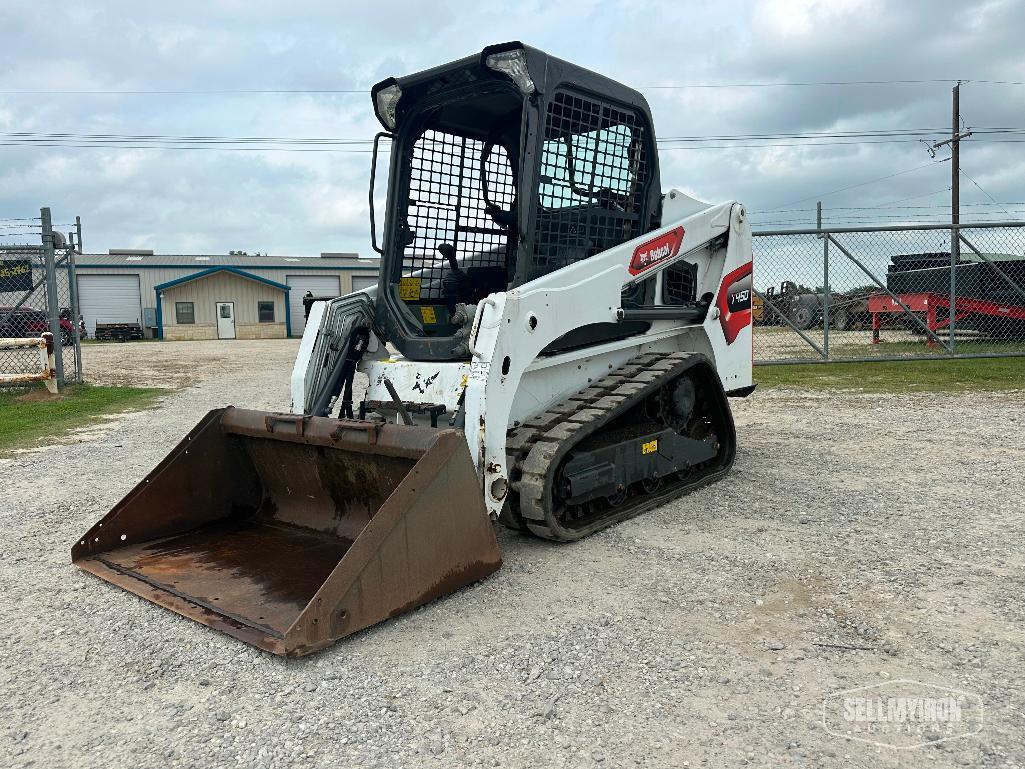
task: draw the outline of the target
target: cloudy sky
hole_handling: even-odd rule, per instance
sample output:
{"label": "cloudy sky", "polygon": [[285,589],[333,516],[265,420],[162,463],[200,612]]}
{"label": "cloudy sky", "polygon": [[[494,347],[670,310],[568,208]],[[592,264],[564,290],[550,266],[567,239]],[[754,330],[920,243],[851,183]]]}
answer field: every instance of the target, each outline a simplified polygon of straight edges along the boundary
{"label": "cloudy sky", "polygon": [[[96,0],[4,2],[0,6],[5,45],[0,62],[0,218],[33,216],[48,204],[58,225],[82,216],[87,251],[139,246],[167,253],[223,253],[232,248],[289,255],[341,251],[370,252],[366,196],[370,160],[364,145],[336,145],[328,152],[169,148],[183,142],[130,137],[270,137],[365,140],[378,130],[365,89],[386,76],[406,74],[469,54],[490,43],[518,39],[641,89],[650,100],[659,137],[728,137],[823,133],[834,138],[710,139],[703,142],[669,142],[661,149],[662,181],[710,202],[734,198],[746,202],[757,224],[796,226],[813,222],[814,200],[822,199],[828,222],[941,221],[949,201],[950,165],[946,149],[932,161],[920,139],[941,139],[949,132],[951,80],[965,79],[960,100],[964,124],[976,129],[1017,129],[1017,133],[980,133],[962,145],[962,180],[963,220],[1025,218],[1025,56],[1022,52],[1025,4],[1019,0],[892,0],[770,0],[746,2],[471,2],[448,0],[386,2],[215,0],[155,4]],[[868,84],[820,85],[825,81],[888,81]]]}

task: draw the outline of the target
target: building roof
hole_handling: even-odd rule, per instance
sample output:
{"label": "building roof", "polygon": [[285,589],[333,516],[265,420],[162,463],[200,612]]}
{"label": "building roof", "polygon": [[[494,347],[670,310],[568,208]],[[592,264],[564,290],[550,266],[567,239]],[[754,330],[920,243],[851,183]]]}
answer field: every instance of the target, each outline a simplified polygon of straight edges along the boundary
{"label": "building roof", "polygon": [[359,258],[358,254],[333,254],[326,256],[215,255],[154,254],[148,251],[135,253],[120,250],[116,253],[100,254],[81,254],[76,257],[76,266],[81,267],[177,268],[193,268],[204,269],[217,266],[257,269],[295,269],[300,270],[313,269],[362,270],[375,271],[379,269],[379,259]]}
{"label": "building roof", "polygon": [[158,293],[167,289],[189,282],[205,278],[211,275],[224,272],[236,275],[240,277],[273,287],[286,292],[290,291],[288,285],[257,276],[251,273],[246,272],[238,268],[223,265],[213,267],[173,280],[154,286],[154,290]]}

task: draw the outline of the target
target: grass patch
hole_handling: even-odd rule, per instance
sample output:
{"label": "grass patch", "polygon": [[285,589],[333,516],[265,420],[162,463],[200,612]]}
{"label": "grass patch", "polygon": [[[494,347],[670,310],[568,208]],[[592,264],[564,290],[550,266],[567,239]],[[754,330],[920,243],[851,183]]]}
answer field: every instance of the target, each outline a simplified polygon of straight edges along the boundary
{"label": "grass patch", "polygon": [[43,439],[61,435],[72,429],[94,423],[101,415],[151,407],[159,396],[167,394],[167,390],[156,388],[108,387],[84,384],[69,386],[59,396],[52,396],[44,390],[34,390],[28,393],[0,391],[0,456],[12,449],[36,444]]}
{"label": "grass patch", "polygon": [[756,366],[754,370],[754,380],[760,387],[823,390],[830,389],[882,393],[992,391],[1015,390],[1025,388],[1025,357],[932,360]]}

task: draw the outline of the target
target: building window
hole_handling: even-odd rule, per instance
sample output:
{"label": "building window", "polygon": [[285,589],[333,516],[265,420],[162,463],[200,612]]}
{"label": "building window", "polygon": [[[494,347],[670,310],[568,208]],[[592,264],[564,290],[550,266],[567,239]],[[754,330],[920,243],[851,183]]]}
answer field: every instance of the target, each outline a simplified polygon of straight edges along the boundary
{"label": "building window", "polygon": [[258,304],[258,319],[260,323],[271,323],[275,322],[274,301],[260,301]]}
{"label": "building window", "polygon": [[175,308],[176,324],[195,324],[194,302],[175,302]]}

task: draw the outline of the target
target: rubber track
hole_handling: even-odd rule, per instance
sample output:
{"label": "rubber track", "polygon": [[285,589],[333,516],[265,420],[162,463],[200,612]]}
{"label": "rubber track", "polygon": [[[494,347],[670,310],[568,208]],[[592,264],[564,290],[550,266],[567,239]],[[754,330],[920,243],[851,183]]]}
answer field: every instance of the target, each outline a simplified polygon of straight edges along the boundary
{"label": "rubber track", "polygon": [[[654,493],[631,497],[623,506],[611,509],[608,515],[578,529],[566,529],[556,519],[552,510],[546,510],[546,485],[554,476],[554,469],[573,445],[599,429],[616,416],[655,392],[667,382],[706,359],[701,354],[679,353],[647,353],[635,357],[603,378],[510,431],[507,441],[507,451],[519,476],[512,486],[519,496],[519,514],[505,518],[507,525],[528,530],[539,537],[560,541],[577,540],[606,527],[637,515],[714,481],[726,474],[732,464],[734,446],[726,446],[730,461],[720,469],[687,481],[678,481]],[[728,436],[720,436],[720,441],[736,441],[727,405]]]}

